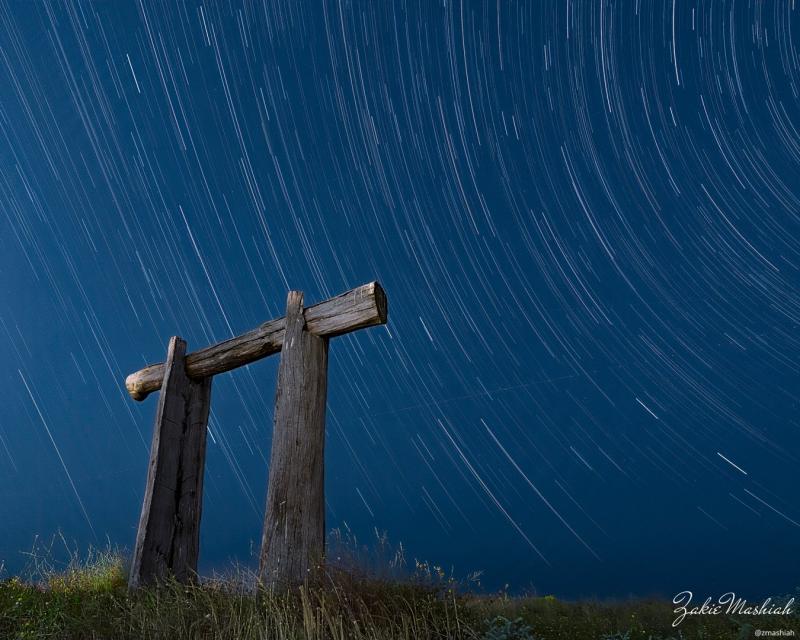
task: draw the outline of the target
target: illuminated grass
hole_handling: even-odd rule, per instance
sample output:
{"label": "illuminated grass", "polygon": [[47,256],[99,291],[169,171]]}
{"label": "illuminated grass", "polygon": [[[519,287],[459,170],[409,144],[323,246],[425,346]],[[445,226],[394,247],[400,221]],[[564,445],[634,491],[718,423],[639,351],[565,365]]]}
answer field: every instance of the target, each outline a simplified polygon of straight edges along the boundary
{"label": "illuminated grass", "polygon": [[238,567],[228,575],[188,586],[173,582],[131,593],[127,591],[124,557],[110,551],[93,551],[80,563],[74,556],[66,568],[57,569],[39,555],[34,558],[34,578],[0,580],[0,638],[27,640],[51,638],[76,639],[207,639],[302,640],[465,639],[486,640],[613,640],[678,639],[730,640],[750,638],[754,629],[790,629],[800,638],[799,618],[732,619],[722,616],[688,618],[677,631],[670,626],[675,617],[670,603],[662,601],[596,602],[562,602],[553,597],[511,597],[505,594],[483,595],[467,593],[438,567],[416,561],[414,571],[404,578],[381,576],[341,566],[322,572],[314,584],[277,593],[255,588],[254,574]]}

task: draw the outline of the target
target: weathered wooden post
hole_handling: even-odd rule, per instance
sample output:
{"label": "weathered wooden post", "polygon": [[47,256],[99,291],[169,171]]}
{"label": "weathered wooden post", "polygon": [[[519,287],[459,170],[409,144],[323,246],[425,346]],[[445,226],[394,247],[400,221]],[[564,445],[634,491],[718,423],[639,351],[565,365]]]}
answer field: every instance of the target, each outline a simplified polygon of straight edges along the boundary
{"label": "weathered wooden post", "polygon": [[126,377],[126,388],[133,399],[141,400],[160,388],[145,495],[140,519],[129,584],[132,588],[172,576],[185,583],[196,574],[197,566],[206,435],[212,377],[282,351],[277,388],[266,514],[263,528],[260,576],[267,585],[300,583],[324,555],[324,429],[327,382],[328,338],[387,322],[387,299],[380,285],[375,281],[304,309],[302,292],[289,292],[286,317],[271,320],[246,333],[186,355],[186,343],[179,338],[171,339],[166,362],[148,366]]}
{"label": "weathered wooden post", "polygon": [[260,557],[259,576],[263,583],[273,585],[302,583],[313,568],[322,562],[324,551],[325,522],[324,481],[324,456],[328,339],[308,332],[305,327],[302,292],[293,291],[288,294],[286,316],[286,331],[280,362],[275,400],[274,423],[267,496]]}
{"label": "weathered wooden post", "polygon": [[164,375],[155,419],[146,487],[128,585],[133,588],[166,578],[170,572],[180,581],[190,581],[196,573],[197,567],[207,424],[210,402],[211,378],[190,381],[185,371],[186,342],[174,336],[169,343]]}

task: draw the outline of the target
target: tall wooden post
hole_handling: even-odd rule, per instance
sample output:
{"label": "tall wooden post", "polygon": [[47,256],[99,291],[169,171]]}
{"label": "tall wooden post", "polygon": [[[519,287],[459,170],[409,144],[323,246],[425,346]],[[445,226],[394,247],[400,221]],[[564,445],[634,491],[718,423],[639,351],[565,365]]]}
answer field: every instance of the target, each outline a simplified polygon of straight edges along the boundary
{"label": "tall wooden post", "polygon": [[302,583],[323,560],[325,531],[324,472],[325,415],[326,407],[328,339],[311,333],[305,327],[302,292],[290,291],[287,300],[286,323],[275,400],[274,425],[259,572],[262,583],[272,586]]}
{"label": "tall wooden post", "polygon": [[195,380],[188,378],[185,369],[186,343],[179,336],[170,339],[155,420],[146,487],[128,585],[133,588],[165,579],[170,575],[182,582],[188,582],[196,575],[198,555],[207,423],[210,405],[211,377]]}

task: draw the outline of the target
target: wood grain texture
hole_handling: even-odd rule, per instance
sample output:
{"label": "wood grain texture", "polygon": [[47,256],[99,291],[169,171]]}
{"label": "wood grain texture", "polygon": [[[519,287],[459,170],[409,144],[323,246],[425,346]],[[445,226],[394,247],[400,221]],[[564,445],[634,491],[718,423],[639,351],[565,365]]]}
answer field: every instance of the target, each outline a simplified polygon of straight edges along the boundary
{"label": "wood grain texture", "polygon": [[199,554],[199,537],[201,517],[208,417],[210,409],[211,377],[198,380],[190,380],[187,401],[185,427],[181,448],[180,469],[178,475],[180,488],[177,492],[176,521],[172,547],[173,551],[171,571],[178,581],[186,583],[196,579]]}
{"label": "wood grain texture", "polygon": [[190,581],[196,574],[197,566],[207,423],[210,405],[211,379],[191,380],[185,373],[185,358],[186,344],[181,338],[173,337],[169,343],[164,377],[156,413],[145,492],[129,579],[129,587],[134,588],[161,580],[171,574],[181,581]]}
{"label": "wood grain texture", "polygon": [[[378,282],[372,282],[306,308],[303,313],[306,331],[317,336],[329,338],[367,327],[386,323],[388,312],[386,295]],[[190,378],[205,378],[240,367],[280,351],[285,338],[286,318],[282,317],[267,322],[244,334],[191,353],[185,358],[186,372]],[[150,393],[160,388],[165,374],[165,363],[150,365],[129,375],[126,380],[126,388],[133,399],[142,400]]]}
{"label": "wood grain texture", "polygon": [[260,581],[267,586],[300,585],[323,560],[325,537],[324,468],[325,418],[326,405],[328,340],[304,329],[303,293],[294,291],[287,297],[286,334],[281,355],[275,401],[274,426],[259,572]]}

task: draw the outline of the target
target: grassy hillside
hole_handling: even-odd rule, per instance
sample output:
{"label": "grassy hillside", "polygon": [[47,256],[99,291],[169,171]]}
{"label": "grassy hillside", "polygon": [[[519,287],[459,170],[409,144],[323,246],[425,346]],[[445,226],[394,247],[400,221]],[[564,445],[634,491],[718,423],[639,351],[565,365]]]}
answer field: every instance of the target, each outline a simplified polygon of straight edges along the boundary
{"label": "grassy hillside", "polygon": [[694,617],[683,622],[677,630],[670,626],[675,617],[670,602],[651,601],[567,603],[549,596],[516,598],[463,593],[452,580],[440,579],[439,571],[418,563],[415,574],[403,580],[367,577],[350,570],[329,570],[313,585],[278,594],[250,588],[250,576],[238,571],[235,578],[213,579],[191,587],[172,583],[128,594],[123,561],[117,554],[95,552],[88,562],[74,563],[58,572],[45,567],[36,581],[13,578],[0,581],[0,638],[27,639],[57,638],[160,639],[178,640],[191,638],[294,639],[470,639],[493,640],[708,639],[728,640],[755,637],[754,629],[792,630],[800,636],[800,619],[768,617],[748,620],[716,616]]}

